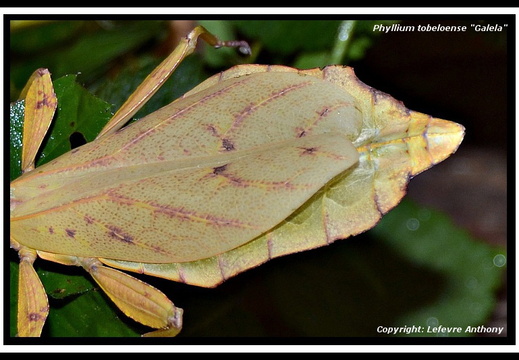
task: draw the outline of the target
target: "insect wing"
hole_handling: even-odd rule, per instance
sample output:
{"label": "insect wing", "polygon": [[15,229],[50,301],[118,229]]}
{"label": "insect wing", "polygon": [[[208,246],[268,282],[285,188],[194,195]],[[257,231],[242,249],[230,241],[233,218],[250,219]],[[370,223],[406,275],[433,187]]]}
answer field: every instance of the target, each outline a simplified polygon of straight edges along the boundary
{"label": "insect wing", "polygon": [[[146,262],[177,262],[197,260],[230,250],[251,240],[273,227],[288,216],[337,174],[355,164],[359,156],[351,142],[339,134],[323,134],[271,144],[267,147],[209,157],[194,163],[183,164],[176,161],[116,169],[85,175],[62,187],[25,203],[26,208],[40,209],[31,214],[13,218],[11,228],[14,238],[23,238],[28,246],[37,246],[41,250],[87,257],[92,256]],[[31,238],[39,242],[30,245]]]}

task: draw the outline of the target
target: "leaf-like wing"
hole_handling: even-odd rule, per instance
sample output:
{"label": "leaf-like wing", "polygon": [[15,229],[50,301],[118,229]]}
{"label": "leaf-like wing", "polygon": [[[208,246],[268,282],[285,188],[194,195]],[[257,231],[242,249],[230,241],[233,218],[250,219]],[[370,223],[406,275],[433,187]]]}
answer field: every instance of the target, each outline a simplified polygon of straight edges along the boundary
{"label": "leaf-like wing", "polygon": [[248,242],[276,225],[292,213],[325,184],[357,161],[358,155],[350,141],[340,134],[331,133],[278,142],[245,150],[203,157],[106,169],[73,177],[74,181],[25,202],[15,209],[24,214],[11,218],[11,235],[15,238],[26,239],[24,243],[44,251],[87,257],[105,257],[127,260],[159,263],[198,260],[222,253]]}

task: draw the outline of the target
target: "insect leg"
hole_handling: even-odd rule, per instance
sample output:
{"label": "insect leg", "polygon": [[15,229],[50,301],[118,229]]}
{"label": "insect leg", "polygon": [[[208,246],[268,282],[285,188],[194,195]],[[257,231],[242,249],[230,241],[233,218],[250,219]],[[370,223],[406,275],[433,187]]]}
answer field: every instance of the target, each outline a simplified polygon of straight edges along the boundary
{"label": "insect leg", "polygon": [[217,37],[210,33],[203,26],[198,26],[185,37],[181,39],[180,43],[166,59],[150,73],[131,95],[100,132],[97,138],[115,132],[123,126],[156,92],[169,77],[182,61],[195,50],[199,36],[210,45],[216,48],[223,47],[238,47],[243,54],[250,54],[250,49],[247,43],[243,41],[220,41]]}
{"label": "insect leg", "polygon": [[18,303],[17,324],[19,337],[39,337],[41,333],[49,312],[49,306],[47,296],[44,288],[32,264],[35,260],[37,256],[36,251],[21,246],[18,250],[20,259],[19,272],[18,299]]}
{"label": "insect leg", "polygon": [[175,306],[162,292],[148,284],[120,271],[103,266],[99,260],[92,258],[78,258],[80,265],[84,267],[91,275],[101,288],[124,313],[131,318],[147,326],[155,328],[159,330],[143,335],[146,336],[159,336],[164,337],[177,335],[180,331],[182,327],[182,318],[183,310]]}
{"label": "insect leg", "polygon": [[50,74],[47,69],[40,68],[33,73],[22,92],[20,97],[25,99],[24,122],[23,133],[22,156],[22,171],[25,172],[34,169],[35,158],[39,148],[52,121],[57,104],[57,100],[54,91]]}

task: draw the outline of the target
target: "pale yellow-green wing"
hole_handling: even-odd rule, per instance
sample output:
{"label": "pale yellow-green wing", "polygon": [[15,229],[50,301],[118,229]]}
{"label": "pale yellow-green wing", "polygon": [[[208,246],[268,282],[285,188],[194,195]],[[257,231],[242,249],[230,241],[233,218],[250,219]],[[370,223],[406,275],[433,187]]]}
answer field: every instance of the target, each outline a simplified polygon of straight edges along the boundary
{"label": "pale yellow-green wing", "polygon": [[[298,72],[337,84],[348,95],[355,99],[352,103],[363,117],[353,140],[359,154],[359,162],[353,167],[342,173],[318,192],[294,214],[273,229],[251,242],[231,251],[203,260],[185,263],[163,264],[144,264],[103,260],[110,265],[201,286],[214,286],[228,278],[276,257],[321,246],[360,233],[373,227],[383,215],[397,204],[405,193],[406,186],[410,178],[443,160],[455,151],[463,139],[464,129],[461,125],[409,110],[388,95],[369,87],[357,79],[350,67],[330,66],[322,70],[316,69]],[[291,72],[296,70],[284,67],[272,66],[245,65],[233,68],[204,82],[187,95],[191,95],[208,88],[226,79],[259,72]],[[305,133],[317,133],[323,124],[318,122],[311,126],[305,127]]]}
{"label": "pale yellow-green wing", "polygon": [[201,158],[155,163],[96,172],[75,177],[75,181],[24,203],[17,208],[26,215],[14,215],[11,221],[11,236],[23,239],[25,245],[44,251],[86,257],[107,257],[125,260],[160,263],[191,261],[205,258],[228,251],[250,241],[276,225],[292,213],[325,184],[357,161],[358,155],[351,142],[341,134],[330,133],[272,143],[254,148]]}

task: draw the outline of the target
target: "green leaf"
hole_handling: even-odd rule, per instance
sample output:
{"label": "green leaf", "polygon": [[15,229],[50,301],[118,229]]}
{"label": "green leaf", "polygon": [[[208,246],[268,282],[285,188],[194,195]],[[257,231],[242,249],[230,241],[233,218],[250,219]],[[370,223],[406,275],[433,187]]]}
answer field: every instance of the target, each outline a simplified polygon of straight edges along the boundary
{"label": "green leaf", "polygon": [[[18,264],[11,260],[9,265],[10,283],[9,282],[10,288],[9,292],[10,296],[10,302],[9,311],[10,309],[9,318],[9,327],[10,337],[16,336],[17,332],[17,325],[16,321],[17,317],[17,304],[18,296],[17,298],[18,280]],[[12,250],[10,253],[11,259],[14,258]]]}
{"label": "green leaf", "polygon": [[92,282],[87,279],[83,270],[79,268],[65,268],[60,265],[47,264],[37,270],[38,274],[44,286],[49,297],[56,299],[63,299],[70,296],[83,294],[94,289]]}
{"label": "green leaf", "polygon": [[138,332],[133,329],[133,324],[128,324],[129,321],[122,321],[120,317],[120,312],[116,309],[108,298],[99,289],[95,288],[84,293],[80,296],[70,297],[61,303],[59,302],[50,302],[54,305],[47,320],[48,326],[47,330],[49,335],[55,337],[112,337],[116,336],[123,337],[139,336],[142,329]]}
{"label": "green leaf", "polygon": [[24,107],[24,101],[23,100],[10,104],[10,135],[9,139],[10,145],[10,180],[12,181],[21,174],[22,135],[23,129]]}

